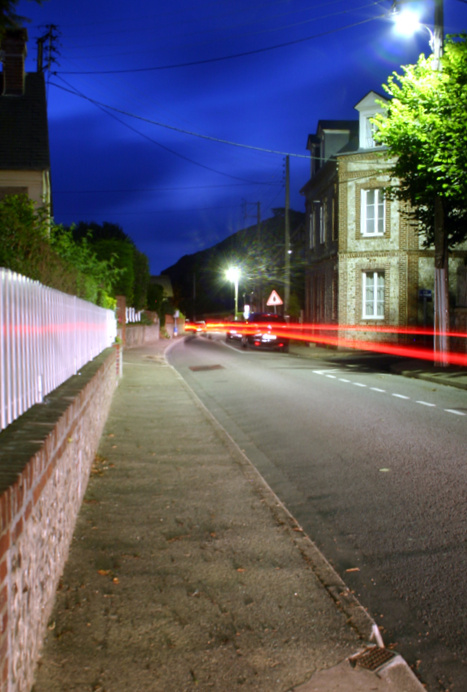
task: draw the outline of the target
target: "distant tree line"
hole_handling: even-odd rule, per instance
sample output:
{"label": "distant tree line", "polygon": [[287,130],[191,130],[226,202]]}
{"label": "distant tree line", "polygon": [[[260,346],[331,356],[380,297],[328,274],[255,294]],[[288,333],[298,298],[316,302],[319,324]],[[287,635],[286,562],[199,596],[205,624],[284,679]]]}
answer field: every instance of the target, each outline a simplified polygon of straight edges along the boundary
{"label": "distant tree line", "polygon": [[114,307],[116,295],[126,295],[127,304],[139,310],[146,307],[149,282],[149,259],[136,248],[133,242],[118,226],[106,222],[102,225],[84,222],[68,227],[51,223],[46,211],[37,207],[26,195],[7,195],[0,203],[0,265],[49,286],[105,307]]}

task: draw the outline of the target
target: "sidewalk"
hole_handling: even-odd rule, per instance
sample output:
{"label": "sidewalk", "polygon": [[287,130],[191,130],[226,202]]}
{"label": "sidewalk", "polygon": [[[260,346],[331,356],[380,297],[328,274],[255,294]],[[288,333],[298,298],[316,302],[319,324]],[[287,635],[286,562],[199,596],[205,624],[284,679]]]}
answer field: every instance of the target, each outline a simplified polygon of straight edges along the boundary
{"label": "sidewalk", "polygon": [[189,692],[193,690],[280,692],[413,692],[424,690],[403,660],[393,652],[375,647],[373,621],[244,456],[167,363],[163,354],[168,342],[160,341],[154,345],[125,351],[123,376],[115,396],[79,517],[37,673],[34,692]]}

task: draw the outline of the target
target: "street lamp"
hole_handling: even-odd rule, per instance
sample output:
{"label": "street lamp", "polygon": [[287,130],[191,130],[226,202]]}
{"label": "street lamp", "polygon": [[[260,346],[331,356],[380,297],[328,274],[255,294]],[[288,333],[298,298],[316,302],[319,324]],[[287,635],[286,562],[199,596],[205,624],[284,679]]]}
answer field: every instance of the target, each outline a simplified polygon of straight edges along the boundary
{"label": "street lamp", "polygon": [[[434,224],[434,245],[435,251],[434,290],[435,297],[434,308],[434,348],[435,354],[439,354],[439,364],[446,367],[448,363],[447,356],[448,347],[447,334],[449,328],[448,249],[446,233],[444,225],[443,204],[440,196],[436,195],[435,201]],[[442,71],[441,60],[444,48],[444,0],[434,0],[434,31],[418,21],[413,12],[403,9],[404,0],[395,0],[393,6],[398,27],[404,26],[406,31],[411,27],[412,33],[421,27],[427,29],[430,35],[430,46],[433,53],[433,70]]]}
{"label": "street lamp", "polygon": [[240,275],[240,269],[237,267],[230,267],[226,273],[226,278],[230,281],[234,283],[235,309],[234,319],[237,320],[238,306],[238,283]]}

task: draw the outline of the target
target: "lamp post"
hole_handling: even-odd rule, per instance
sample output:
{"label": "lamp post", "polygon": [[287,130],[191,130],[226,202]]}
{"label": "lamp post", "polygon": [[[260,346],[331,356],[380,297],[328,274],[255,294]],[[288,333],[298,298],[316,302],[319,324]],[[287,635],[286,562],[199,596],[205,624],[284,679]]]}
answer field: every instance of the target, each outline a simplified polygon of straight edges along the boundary
{"label": "lamp post", "polygon": [[238,308],[238,283],[240,275],[240,269],[237,267],[231,267],[226,271],[226,276],[228,280],[234,283],[234,290],[235,310],[234,319],[237,320]]}
{"label": "lamp post", "polygon": [[[439,194],[436,193],[434,213],[434,242],[435,256],[434,279],[434,353],[439,355],[434,361],[443,366],[448,366],[447,350],[448,352],[447,333],[449,329],[448,246],[444,223],[443,201]],[[403,0],[395,0],[393,7],[400,19],[398,23],[400,27],[405,23],[405,32],[413,32],[420,28],[426,28],[430,35],[430,46],[433,52],[433,69],[438,71],[442,69],[441,61],[444,47],[444,0],[434,0],[434,31],[414,18],[414,14],[408,11],[398,12],[399,6],[404,5]]]}

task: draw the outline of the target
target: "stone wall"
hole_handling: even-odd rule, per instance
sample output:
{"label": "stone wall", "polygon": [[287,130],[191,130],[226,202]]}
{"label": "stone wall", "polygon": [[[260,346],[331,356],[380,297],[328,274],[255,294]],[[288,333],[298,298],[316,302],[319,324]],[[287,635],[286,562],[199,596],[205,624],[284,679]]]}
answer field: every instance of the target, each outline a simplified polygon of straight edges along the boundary
{"label": "stone wall", "polygon": [[126,325],[125,330],[125,340],[124,345],[128,348],[144,345],[158,340],[160,335],[159,323],[152,325]]}
{"label": "stone wall", "polygon": [[115,349],[108,349],[48,396],[43,403],[32,408],[0,434],[0,692],[29,692],[33,683],[33,674],[47,624],[53,605],[56,588],[66,560],[78,513],[117,382],[117,354]]}

